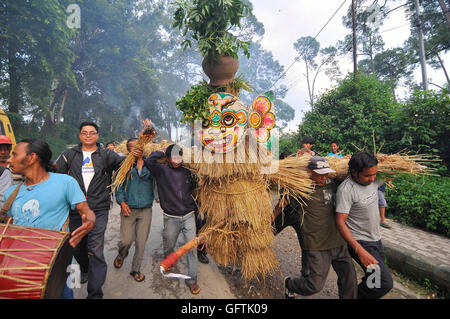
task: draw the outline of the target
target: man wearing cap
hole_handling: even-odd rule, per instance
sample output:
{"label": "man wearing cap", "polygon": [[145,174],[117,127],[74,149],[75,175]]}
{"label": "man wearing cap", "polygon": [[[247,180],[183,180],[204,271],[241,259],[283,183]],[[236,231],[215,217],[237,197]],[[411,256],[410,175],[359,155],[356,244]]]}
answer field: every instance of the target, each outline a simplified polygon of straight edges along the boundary
{"label": "man wearing cap", "polygon": [[12,142],[10,138],[4,135],[0,135],[0,210],[4,204],[4,194],[7,189],[13,185],[13,176],[11,172],[8,168],[7,160],[9,159],[12,146]]}
{"label": "man wearing cap", "polygon": [[345,241],[340,234],[336,226],[335,219],[335,209],[334,201],[337,188],[336,184],[330,179],[328,179],[328,174],[334,172],[325,158],[318,156],[312,156],[308,165],[308,171],[312,179],[316,185],[315,190],[311,195],[310,199],[304,199],[305,202],[302,228],[303,248],[306,252],[309,271],[309,275],[293,278],[285,277],[285,296],[290,299],[294,298],[294,293],[307,296],[320,292],[323,288],[327,278],[330,267],[331,265],[338,276],[338,285],[339,297],[342,299],[353,299],[357,297],[357,281],[355,269]]}

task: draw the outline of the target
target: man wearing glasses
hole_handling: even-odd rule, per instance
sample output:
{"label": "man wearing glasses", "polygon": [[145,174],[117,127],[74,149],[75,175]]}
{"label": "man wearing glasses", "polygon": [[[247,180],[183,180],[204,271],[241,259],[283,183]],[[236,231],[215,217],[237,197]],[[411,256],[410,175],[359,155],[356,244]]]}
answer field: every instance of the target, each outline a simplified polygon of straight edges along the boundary
{"label": "man wearing glasses", "polygon": [[[96,216],[96,222],[94,227],[90,233],[86,236],[83,239],[74,250],[74,255],[81,268],[81,283],[87,282],[88,299],[101,298],[103,297],[102,287],[106,279],[107,265],[103,252],[104,248],[104,236],[107,224],[110,205],[110,190],[108,186],[111,184],[111,175],[113,170],[117,170],[124,157],[120,156],[113,151],[102,147],[98,142],[98,126],[92,122],[83,122],[80,126],[80,144],[63,152],[56,161],[58,173],[67,173],[76,179],[86,197],[89,206]],[[70,232],[81,226],[82,221],[77,214],[71,212],[70,217]]]}

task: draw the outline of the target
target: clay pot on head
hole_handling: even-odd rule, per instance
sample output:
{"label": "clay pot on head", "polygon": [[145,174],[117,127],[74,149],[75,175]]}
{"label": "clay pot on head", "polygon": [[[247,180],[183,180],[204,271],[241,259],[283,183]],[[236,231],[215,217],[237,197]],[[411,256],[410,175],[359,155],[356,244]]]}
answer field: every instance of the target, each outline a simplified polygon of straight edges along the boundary
{"label": "clay pot on head", "polygon": [[203,72],[209,77],[211,86],[224,86],[228,83],[233,81],[234,77],[238,70],[239,66],[239,60],[231,56],[221,56],[215,61],[206,56],[203,60],[202,64]]}

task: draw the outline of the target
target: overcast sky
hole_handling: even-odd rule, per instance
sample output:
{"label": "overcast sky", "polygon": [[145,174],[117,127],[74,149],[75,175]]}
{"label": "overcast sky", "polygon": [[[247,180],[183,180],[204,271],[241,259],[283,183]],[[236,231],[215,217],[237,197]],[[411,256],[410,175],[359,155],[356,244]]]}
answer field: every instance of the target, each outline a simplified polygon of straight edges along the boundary
{"label": "overcast sky", "polygon": [[[296,52],[293,46],[297,39],[304,36],[315,36],[341,4],[344,0],[253,0],[253,12],[260,22],[264,23],[265,33],[262,42],[263,47],[272,52],[274,59],[278,60],[286,69],[292,64],[296,56]],[[311,110],[307,102],[308,98],[306,80],[303,74],[305,69],[302,64],[297,62],[288,71],[285,78],[281,79],[276,85],[283,84],[290,88],[285,99],[295,110],[295,119],[289,123],[288,129],[296,129],[302,118],[302,112]],[[385,49],[401,46],[409,36],[410,30],[403,7],[390,13],[387,19],[380,28],[385,44]],[[338,40],[342,40],[350,31],[343,26],[342,19],[352,0],[348,0],[316,39],[320,42],[321,48],[336,44]],[[446,83],[442,70],[435,71],[428,67],[428,78],[432,78],[432,82],[441,85]],[[316,94],[333,85],[323,72],[317,79]],[[340,61],[341,72],[345,74],[353,69],[350,53],[349,57]],[[415,73],[416,82],[421,83],[421,73],[419,67]],[[450,53],[444,56],[445,65],[449,66]],[[399,3],[392,6],[394,8],[403,3]],[[364,58],[359,55],[359,59]]]}

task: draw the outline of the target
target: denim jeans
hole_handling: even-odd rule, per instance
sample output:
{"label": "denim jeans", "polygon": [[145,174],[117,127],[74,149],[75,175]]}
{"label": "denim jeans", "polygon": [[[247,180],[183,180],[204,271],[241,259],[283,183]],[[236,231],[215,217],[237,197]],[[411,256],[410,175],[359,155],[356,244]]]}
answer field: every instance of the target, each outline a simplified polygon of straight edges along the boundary
{"label": "denim jeans", "polygon": [[69,288],[66,282],[61,296],[60,299],[74,299],[74,296],[73,289]]}
{"label": "denim jeans", "polygon": [[[104,255],[104,237],[109,215],[109,211],[95,211],[96,219],[94,227],[74,249],[74,257],[80,265],[80,271],[88,273],[88,283],[87,288],[88,294],[87,299],[103,298],[103,294],[102,287],[106,279],[107,269],[107,264]],[[69,226],[71,232],[80,227],[82,223],[80,215],[71,214]]]}
{"label": "denim jeans", "polygon": [[[172,217],[165,214],[163,215],[164,219],[163,239],[164,255],[166,257],[173,252],[179,235],[183,234],[183,245],[196,237],[196,229],[195,214],[191,213],[182,217]],[[192,249],[186,254],[188,269],[188,275],[192,279],[185,279],[187,285],[197,282],[198,266],[197,253],[197,249]]]}
{"label": "denim jeans", "polygon": [[301,229],[301,217],[300,212],[294,212],[285,208],[285,213],[282,212],[278,215],[273,224],[275,233],[275,235],[279,234],[282,230],[288,226],[291,226],[296,232],[298,240],[301,250],[301,265],[302,263],[301,274],[304,276],[308,276],[310,272],[309,265],[307,261],[308,255],[303,248],[303,239]]}

